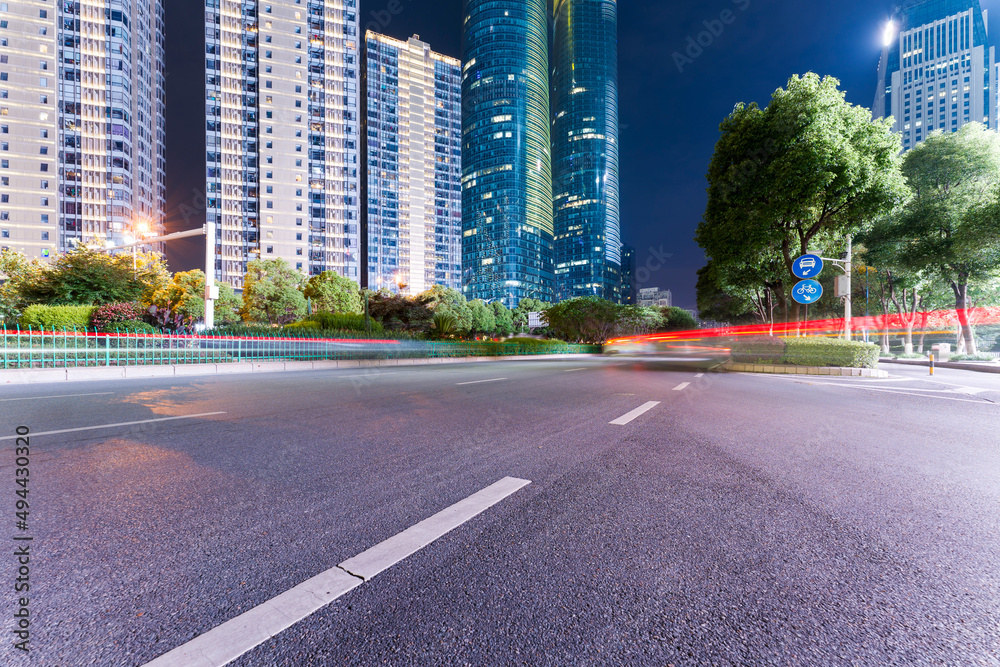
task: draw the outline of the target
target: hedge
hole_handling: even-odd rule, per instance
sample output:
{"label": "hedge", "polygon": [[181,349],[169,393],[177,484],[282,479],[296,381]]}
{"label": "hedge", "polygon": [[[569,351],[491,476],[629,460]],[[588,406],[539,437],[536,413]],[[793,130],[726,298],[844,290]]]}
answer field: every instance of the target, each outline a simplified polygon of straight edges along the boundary
{"label": "hedge", "polygon": [[119,333],[142,334],[148,334],[152,335],[161,333],[159,329],[148,323],[137,320],[129,320],[110,323],[100,329],[100,333]]}
{"label": "hedge", "polygon": [[[318,329],[328,331],[344,331],[367,332],[364,314],[345,314],[317,313],[308,317],[303,321],[290,325],[285,328],[295,328]],[[374,319],[369,320],[371,333],[381,334],[384,330],[382,324]]]}
{"label": "hedge", "polygon": [[86,330],[90,325],[94,306],[79,305],[75,306],[51,306],[34,304],[27,307],[20,318],[20,327],[36,329],[75,329]]}
{"label": "hedge", "polygon": [[771,336],[753,336],[755,337],[740,338],[732,345],[732,360],[738,363],[761,364],[776,364],[781,363],[787,348],[785,339]]}
{"label": "hedge", "polygon": [[809,366],[814,367],[877,368],[881,348],[873,344],[830,338],[798,338],[752,337],[738,340],[732,347],[732,358],[734,362],[740,363]]}

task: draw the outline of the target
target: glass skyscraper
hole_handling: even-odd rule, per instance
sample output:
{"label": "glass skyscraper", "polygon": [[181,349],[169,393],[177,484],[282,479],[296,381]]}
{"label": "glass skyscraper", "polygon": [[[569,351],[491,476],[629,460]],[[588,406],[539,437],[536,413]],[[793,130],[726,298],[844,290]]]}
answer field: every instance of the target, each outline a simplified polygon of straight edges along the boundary
{"label": "glass skyscraper", "polygon": [[462,90],[462,143],[463,291],[468,299],[500,300],[510,308],[527,297],[551,301],[554,295],[553,258],[553,227],[548,60],[548,0],[464,0],[464,16]]}
{"label": "glass skyscraper", "polygon": [[317,275],[328,270],[361,282],[359,157],[361,152],[359,88],[360,48],[357,32],[357,0],[206,0],[207,223],[215,229],[215,279],[240,288],[249,260],[283,258],[304,274]]}
{"label": "glass skyscraper", "polygon": [[557,296],[560,300],[580,296],[598,296],[616,301],[621,301],[621,247],[619,201],[619,143],[617,28],[617,0],[555,0],[552,73],[552,147],[555,244],[555,271]]}
{"label": "glass skyscraper", "polygon": [[879,67],[879,81],[874,106],[874,116],[894,118],[893,130],[901,135],[905,151],[916,146],[933,130],[953,132],[969,122],[980,122],[992,129],[997,130],[997,78],[994,50],[988,40],[985,16],[978,0],[906,0],[893,16],[892,25],[887,28],[885,44]]}
{"label": "glass skyscraper", "polygon": [[362,223],[367,253],[367,287],[407,294],[417,294],[437,284],[459,289],[461,282],[461,112],[460,61],[436,53],[416,36],[404,42],[368,30],[366,34],[365,93],[365,200]]}

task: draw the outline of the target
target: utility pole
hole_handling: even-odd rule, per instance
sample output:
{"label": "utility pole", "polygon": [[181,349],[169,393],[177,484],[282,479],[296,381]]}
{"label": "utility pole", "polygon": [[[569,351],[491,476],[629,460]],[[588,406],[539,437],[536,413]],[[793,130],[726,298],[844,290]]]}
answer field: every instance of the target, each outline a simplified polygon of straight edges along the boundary
{"label": "utility pole", "polygon": [[218,288],[215,284],[215,258],[214,254],[216,242],[216,230],[214,221],[208,221],[205,226],[206,244],[205,269],[204,322],[206,329],[214,328],[214,302],[218,297],[219,293]]}

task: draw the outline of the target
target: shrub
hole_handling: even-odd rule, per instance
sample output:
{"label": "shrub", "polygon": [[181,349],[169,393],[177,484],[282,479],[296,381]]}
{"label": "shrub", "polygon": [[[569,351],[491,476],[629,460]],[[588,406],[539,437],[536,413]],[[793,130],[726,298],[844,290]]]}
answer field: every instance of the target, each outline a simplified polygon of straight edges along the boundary
{"label": "shrub", "polygon": [[81,305],[69,306],[50,306],[34,304],[27,307],[21,317],[20,322],[21,326],[42,329],[86,329],[90,325],[91,317],[94,307]]}
{"label": "shrub", "polygon": [[990,362],[998,360],[991,355],[983,354],[977,354],[975,355],[957,355],[949,357],[949,361],[954,361],[958,362],[967,361],[981,361]]}
{"label": "shrub", "polygon": [[732,358],[734,362],[756,364],[778,364],[784,356],[787,348],[786,340],[778,337],[770,336],[756,336],[738,339],[732,346]]}
{"label": "shrub", "polygon": [[787,347],[781,363],[792,365],[809,366],[823,366],[877,369],[881,349],[877,345],[856,341],[850,341],[828,338],[789,338],[784,340]]}
{"label": "shrub", "polygon": [[90,325],[96,329],[103,330],[113,323],[133,322],[139,322],[143,319],[145,312],[143,308],[137,303],[129,303],[117,302],[99,306],[94,309],[91,315]]}
{"label": "shrub", "polygon": [[[319,329],[330,331],[347,331],[366,332],[366,327],[364,314],[336,314],[323,312],[311,315],[302,323],[315,323]],[[384,329],[381,323],[370,318],[371,333],[382,333]]]}
{"label": "shrub", "polygon": [[536,348],[548,350],[556,350],[569,348],[569,344],[565,341],[548,339],[540,339],[524,337],[516,337],[505,340],[506,344],[515,344],[524,348]]}
{"label": "shrub", "polygon": [[317,331],[321,330],[321,325],[317,322],[305,320],[303,321],[297,322],[283,326],[282,330],[287,331],[294,331],[298,332],[307,331]]}
{"label": "shrub", "polygon": [[134,320],[129,321],[113,322],[99,329],[103,333],[123,333],[146,334],[159,334],[160,332],[157,328],[150,324],[142,321]]}

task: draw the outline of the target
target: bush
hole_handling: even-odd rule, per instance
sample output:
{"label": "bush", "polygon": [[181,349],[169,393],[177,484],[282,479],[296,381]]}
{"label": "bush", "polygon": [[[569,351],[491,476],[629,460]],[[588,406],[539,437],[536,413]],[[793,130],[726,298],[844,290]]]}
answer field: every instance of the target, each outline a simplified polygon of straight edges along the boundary
{"label": "bush", "polygon": [[558,350],[568,348],[569,344],[564,341],[558,340],[529,338],[525,337],[516,337],[505,340],[505,344],[515,344],[525,348],[537,348],[549,350]]}
{"label": "bush", "polygon": [[101,331],[113,323],[133,322],[137,322],[141,321],[145,313],[144,309],[137,303],[129,303],[117,302],[99,306],[94,309],[91,315],[90,326]]}
{"label": "bush", "polygon": [[784,356],[787,348],[786,340],[778,337],[768,336],[756,336],[738,339],[732,346],[732,360],[738,363],[761,364],[775,364],[780,363]]}
{"label": "bush", "polygon": [[802,366],[823,366],[877,369],[881,349],[877,345],[856,341],[850,341],[828,338],[785,338],[786,351],[781,363]]}
{"label": "bush", "polygon": [[129,321],[113,322],[99,329],[103,333],[124,333],[147,334],[159,334],[160,332],[157,328],[152,325],[142,321],[134,320]]}
{"label": "bush", "polygon": [[84,330],[89,327],[94,307],[81,305],[69,306],[50,306],[34,304],[26,308],[20,319],[20,325],[25,328],[42,329],[77,329]]}
{"label": "bush", "polygon": [[[300,324],[313,323],[320,329],[330,331],[344,331],[367,332],[364,314],[336,314],[323,312],[311,315]],[[373,334],[377,333],[381,334],[384,329],[381,323],[370,318],[370,327]]]}
{"label": "bush", "polygon": [[982,354],[978,354],[974,355],[957,355],[949,357],[949,361],[961,362],[966,361],[975,361],[979,362],[981,361],[988,362],[997,361],[997,359],[990,355]]}

